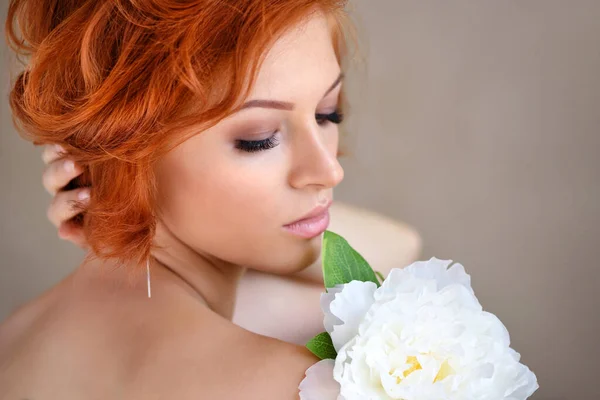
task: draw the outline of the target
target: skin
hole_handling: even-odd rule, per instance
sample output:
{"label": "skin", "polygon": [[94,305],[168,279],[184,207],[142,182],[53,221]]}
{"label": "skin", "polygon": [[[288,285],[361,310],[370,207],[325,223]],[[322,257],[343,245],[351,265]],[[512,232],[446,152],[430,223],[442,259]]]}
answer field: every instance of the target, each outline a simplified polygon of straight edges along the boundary
{"label": "skin", "polygon": [[[249,270],[240,278],[232,322],[248,330],[288,342],[303,345],[312,337],[323,330],[322,313],[320,307],[320,296],[324,289],[320,258],[307,268],[297,273],[282,275]],[[404,224],[366,210],[335,201],[330,208],[331,224],[329,229],[349,239],[352,245],[358,249],[374,267],[385,275],[392,268],[409,264],[416,260],[421,248],[421,239],[415,230]],[[44,186],[55,197],[48,209],[49,219],[57,226],[60,237],[84,248],[86,247],[82,229],[70,221],[79,211],[72,206],[73,201],[81,201],[87,197],[90,189],[78,189],[67,192],[60,190],[81,172],[75,165],[58,157],[65,151],[49,145],[44,150],[42,157],[48,165],[43,175]]]}
{"label": "skin", "polygon": [[[71,399],[94,398],[156,399],[161,398],[295,399],[304,371],[318,360],[303,347],[247,331],[232,322],[237,288],[247,269],[272,274],[292,274],[316,262],[320,250],[321,236],[305,240],[286,231],[282,226],[300,218],[324,200],[332,199],[332,189],[343,179],[343,171],[337,160],[338,128],[335,124],[318,125],[315,114],[335,111],[341,83],[329,91],[341,72],[335,56],[325,18],[316,14],[277,41],[267,55],[249,99],[268,99],[294,103],[292,111],[249,107],[183,143],[160,161],[157,172],[161,197],[156,242],[160,246],[151,263],[152,299],[146,297],[146,277],[131,278],[127,271],[137,266],[95,260],[78,267],[70,276],[38,298],[20,308],[0,328],[0,393],[2,398],[34,399],[51,398]],[[235,148],[235,140],[261,140],[277,129],[279,146],[259,153],[243,153]],[[82,191],[57,196],[57,204]]]}
{"label": "skin", "polygon": [[[232,321],[245,329],[288,342],[303,345],[311,338],[323,330],[322,313],[320,307],[320,297],[323,290],[323,279],[320,258],[301,272],[284,275],[274,274],[248,269],[240,279]],[[421,248],[421,238],[411,227],[372,212],[335,201],[330,208],[331,220],[330,229],[348,239],[384,276],[392,268],[409,264],[416,260]],[[89,187],[65,192],[61,189],[81,173],[81,169],[64,157],[64,150],[56,146],[46,146],[41,157],[47,165],[43,175],[44,186],[54,197],[48,209],[48,217],[56,227],[61,238],[85,248],[86,243],[82,228],[71,219],[80,211],[72,205],[74,201],[85,202],[89,195]]]}

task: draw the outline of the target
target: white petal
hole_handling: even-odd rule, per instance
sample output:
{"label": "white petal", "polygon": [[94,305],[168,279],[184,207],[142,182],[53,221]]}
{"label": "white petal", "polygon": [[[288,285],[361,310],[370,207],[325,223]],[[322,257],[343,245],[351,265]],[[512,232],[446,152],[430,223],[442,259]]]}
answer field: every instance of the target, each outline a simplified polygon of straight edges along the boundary
{"label": "white petal", "polygon": [[452,284],[459,284],[471,289],[470,276],[465,272],[464,267],[460,264],[455,264],[450,267],[453,261],[451,260],[441,260],[433,257],[429,260],[416,262],[405,268],[405,270],[420,279],[429,280],[435,280],[438,285],[438,290]]}
{"label": "white petal", "polygon": [[[337,352],[345,344],[358,334],[358,328],[374,301],[373,295],[377,287],[375,283],[371,282],[353,281],[342,286],[341,291],[330,296],[328,295],[322,295],[322,306],[325,314],[324,321],[325,326],[332,338],[333,344]],[[334,300],[330,300],[332,296]]]}
{"label": "white petal", "polygon": [[451,285],[460,285],[465,287],[470,293],[474,293],[471,287],[470,277],[465,271],[463,266],[457,263],[451,266],[453,260],[441,260],[434,257],[427,261],[418,261],[404,268],[395,268],[391,270],[388,276],[376,293],[375,297],[377,302],[384,302],[390,300],[400,293],[411,293],[421,289],[426,285],[434,285],[435,290],[440,290]]}
{"label": "white petal", "polygon": [[324,326],[326,331],[331,334],[333,331],[333,326],[338,325],[343,323],[341,320],[331,313],[330,308],[331,303],[335,298],[336,295],[341,292],[345,285],[338,285],[335,287],[327,289],[327,292],[321,294],[320,303],[324,316]]}
{"label": "white petal", "polygon": [[521,400],[525,400],[531,396],[539,387],[536,376],[528,367],[524,365],[519,363],[518,367],[518,375],[515,379],[514,386],[514,390],[506,397],[509,399]]}
{"label": "white petal", "polygon": [[305,374],[306,376],[299,385],[300,395],[300,400],[343,400],[340,396],[340,386],[338,382],[333,379],[333,370],[335,361],[331,359],[324,359],[315,364],[308,369]]}

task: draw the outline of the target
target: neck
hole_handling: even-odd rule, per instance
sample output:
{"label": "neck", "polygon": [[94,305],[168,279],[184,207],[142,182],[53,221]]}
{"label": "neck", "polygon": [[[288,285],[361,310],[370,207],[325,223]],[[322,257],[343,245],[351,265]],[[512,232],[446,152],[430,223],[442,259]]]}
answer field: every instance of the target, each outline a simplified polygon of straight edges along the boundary
{"label": "neck", "polygon": [[[245,271],[243,267],[220,260],[210,255],[201,253],[191,248],[176,237],[167,227],[159,223],[157,229],[155,240],[159,247],[153,253],[153,259],[150,263],[151,281],[153,276],[153,271],[161,270],[167,272],[170,280],[190,292],[213,311],[227,319],[231,320],[233,316],[237,287],[240,279]],[[154,275],[161,277],[166,275],[160,273]]]}

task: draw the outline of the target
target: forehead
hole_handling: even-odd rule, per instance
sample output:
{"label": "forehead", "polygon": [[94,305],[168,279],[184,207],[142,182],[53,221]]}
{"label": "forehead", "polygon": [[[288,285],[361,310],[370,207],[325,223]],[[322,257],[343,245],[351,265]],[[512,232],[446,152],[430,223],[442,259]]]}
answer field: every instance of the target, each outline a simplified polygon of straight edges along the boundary
{"label": "forehead", "polygon": [[334,50],[329,22],[326,17],[321,14],[316,14],[291,29],[278,40],[267,53],[260,69],[254,87],[248,99],[272,99],[294,102],[300,98],[316,96],[320,98],[340,73],[340,67]]}

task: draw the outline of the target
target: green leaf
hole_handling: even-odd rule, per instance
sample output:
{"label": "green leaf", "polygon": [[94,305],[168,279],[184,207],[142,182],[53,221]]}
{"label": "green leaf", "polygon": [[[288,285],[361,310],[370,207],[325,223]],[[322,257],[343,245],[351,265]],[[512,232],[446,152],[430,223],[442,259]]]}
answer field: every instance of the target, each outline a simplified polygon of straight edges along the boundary
{"label": "green leaf", "polygon": [[349,245],[347,241],[342,237],[330,231],[325,231],[323,239],[322,258],[324,282],[326,288],[331,288],[338,284],[345,284],[355,280],[366,282],[374,282],[379,288],[380,284],[374,271],[361,255]]}
{"label": "green leaf", "polygon": [[321,359],[334,359],[337,357],[337,353],[333,345],[332,340],[328,332],[324,332],[317,335],[306,344],[306,347],[314,354]]}
{"label": "green leaf", "polygon": [[380,280],[380,281],[382,284],[385,279],[385,278],[381,272],[377,271],[375,271],[376,274]]}

